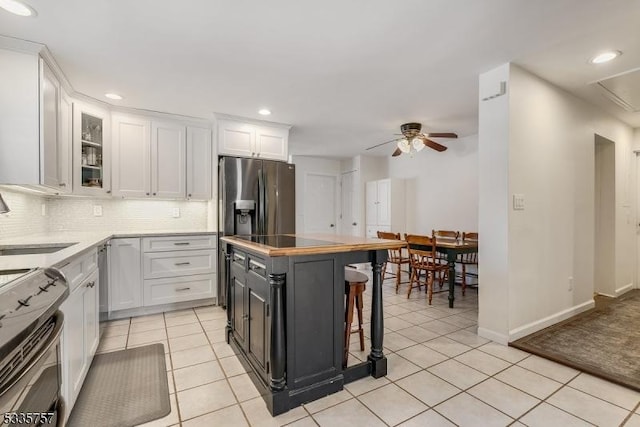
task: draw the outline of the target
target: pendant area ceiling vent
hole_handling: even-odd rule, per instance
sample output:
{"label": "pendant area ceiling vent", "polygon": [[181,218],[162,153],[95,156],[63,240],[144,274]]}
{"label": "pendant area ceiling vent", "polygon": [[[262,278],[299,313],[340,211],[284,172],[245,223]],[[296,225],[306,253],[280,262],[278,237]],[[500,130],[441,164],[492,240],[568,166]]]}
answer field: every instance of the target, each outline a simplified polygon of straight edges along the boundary
{"label": "pendant area ceiling vent", "polygon": [[596,82],[595,84],[604,95],[620,107],[629,112],[640,112],[640,68],[626,73]]}

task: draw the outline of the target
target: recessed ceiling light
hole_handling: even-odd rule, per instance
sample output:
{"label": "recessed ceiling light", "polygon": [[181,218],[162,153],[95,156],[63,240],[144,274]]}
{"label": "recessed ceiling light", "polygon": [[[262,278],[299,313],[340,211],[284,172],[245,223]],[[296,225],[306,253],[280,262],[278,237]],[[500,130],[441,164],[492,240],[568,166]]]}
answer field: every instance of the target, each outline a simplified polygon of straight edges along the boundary
{"label": "recessed ceiling light", "polygon": [[17,15],[26,17],[31,16],[36,16],[37,14],[35,10],[29,6],[17,0],[0,0],[0,8],[4,9],[9,12]]}
{"label": "recessed ceiling light", "polygon": [[122,96],[115,93],[106,93],[105,96],[106,97],[113,100],[122,100],[123,98]]}
{"label": "recessed ceiling light", "polygon": [[603,52],[597,55],[589,61],[593,64],[599,64],[603,63],[608,62],[620,56],[623,52],[615,50],[613,51],[609,51]]}
{"label": "recessed ceiling light", "polygon": [[259,114],[262,115],[266,116],[271,114],[271,111],[268,109],[263,108],[258,111]]}

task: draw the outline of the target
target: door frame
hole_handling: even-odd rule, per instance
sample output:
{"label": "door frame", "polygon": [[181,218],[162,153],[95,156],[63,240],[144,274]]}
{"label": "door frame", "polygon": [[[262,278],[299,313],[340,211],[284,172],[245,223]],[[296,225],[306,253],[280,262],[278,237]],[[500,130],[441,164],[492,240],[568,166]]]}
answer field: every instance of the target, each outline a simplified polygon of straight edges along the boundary
{"label": "door frame", "polygon": [[303,209],[304,223],[306,229],[307,219],[307,199],[306,195],[310,194],[308,186],[308,179],[310,175],[316,176],[329,177],[334,178],[334,222],[336,230],[335,234],[341,234],[341,222],[338,221],[341,210],[341,194],[339,190],[339,175],[325,172],[304,171],[304,189],[305,193]]}

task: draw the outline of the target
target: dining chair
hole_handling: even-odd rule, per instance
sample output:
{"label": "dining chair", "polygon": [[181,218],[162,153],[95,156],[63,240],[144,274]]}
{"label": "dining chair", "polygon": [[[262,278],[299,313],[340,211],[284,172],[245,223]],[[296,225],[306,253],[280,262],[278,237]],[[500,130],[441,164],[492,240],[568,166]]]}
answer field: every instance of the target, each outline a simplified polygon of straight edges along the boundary
{"label": "dining chair", "polygon": [[[409,257],[404,255],[405,248],[401,248],[399,249],[388,249],[388,261],[384,264],[382,274],[382,279],[383,283],[387,272],[387,265],[390,263],[396,265],[396,271],[395,275],[396,283],[396,292],[397,294],[401,283],[406,283],[401,281],[402,265],[409,265]],[[378,238],[392,240],[401,240],[401,237],[399,233],[386,232],[382,231],[378,231],[377,234]]]}
{"label": "dining chair", "polygon": [[[467,276],[478,277],[477,273],[472,273],[467,270],[467,266],[475,265],[476,267],[478,264],[478,252],[467,253],[459,254],[455,262],[461,265],[462,290],[462,294],[464,297],[467,284]],[[462,243],[474,243],[477,247],[478,241],[478,232],[462,232]]]}
{"label": "dining chair", "polygon": [[433,284],[437,273],[443,275],[448,266],[439,262],[437,258],[436,249],[437,241],[435,237],[416,235],[409,235],[405,234],[405,238],[409,255],[411,270],[411,275],[407,297],[408,299],[413,288],[417,286],[420,291],[422,285],[421,280],[422,273],[424,273],[426,289],[430,306],[432,304]]}
{"label": "dining chair", "polygon": [[[432,236],[440,240],[458,241],[460,235],[459,231],[447,230],[432,230]],[[448,257],[446,253],[436,251],[438,261],[442,264],[448,264]],[[439,286],[441,289],[445,281],[448,276],[448,269],[446,272],[441,274],[439,278]]]}

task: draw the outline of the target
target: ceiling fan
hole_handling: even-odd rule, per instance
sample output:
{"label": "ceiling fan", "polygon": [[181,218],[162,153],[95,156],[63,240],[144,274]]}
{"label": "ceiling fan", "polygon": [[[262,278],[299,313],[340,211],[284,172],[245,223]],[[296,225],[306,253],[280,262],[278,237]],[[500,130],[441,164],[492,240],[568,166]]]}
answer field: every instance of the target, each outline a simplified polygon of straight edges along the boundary
{"label": "ceiling fan", "polygon": [[393,142],[397,142],[397,147],[391,156],[396,157],[403,153],[408,153],[419,152],[426,146],[440,152],[444,151],[448,148],[430,139],[431,138],[458,138],[457,134],[448,132],[446,133],[421,133],[422,125],[419,123],[406,123],[400,126],[401,132],[402,137],[381,143],[365,149],[370,150]]}

